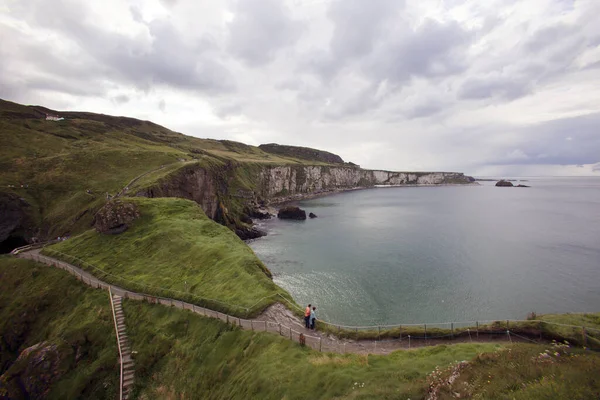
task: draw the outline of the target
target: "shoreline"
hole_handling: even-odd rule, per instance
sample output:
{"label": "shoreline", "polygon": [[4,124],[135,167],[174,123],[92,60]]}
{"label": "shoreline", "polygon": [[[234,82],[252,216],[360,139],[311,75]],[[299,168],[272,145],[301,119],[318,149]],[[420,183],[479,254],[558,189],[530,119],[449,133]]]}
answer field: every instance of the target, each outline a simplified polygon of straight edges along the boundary
{"label": "shoreline", "polygon": [[400,188],[405,187],[409,188],[424,187],[460,186],[472,187],[475,186],[483,186],[476,182],[470,183],[454,183],[432,184],[410,184],[388,185],[360,186],[349,188],[338,188],[326,191],[306,193],[301,193],[283,197],[274,198],[266,204],[266,208],[272,208],[275,206],[290,204],[295,202],[327,196],[340,193],[362,190],[389,188]]}

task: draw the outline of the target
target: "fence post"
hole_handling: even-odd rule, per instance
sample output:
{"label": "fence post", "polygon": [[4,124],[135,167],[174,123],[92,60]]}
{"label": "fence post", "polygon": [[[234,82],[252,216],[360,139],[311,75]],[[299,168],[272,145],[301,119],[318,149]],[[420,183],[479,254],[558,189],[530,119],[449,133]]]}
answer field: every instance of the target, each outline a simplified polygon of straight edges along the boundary
{"label": "fence post", "polygon": [[509,320],[506,320],[506,328],[508,332],[509,330]]}
{"label": "fence post", "polygon": [[399,328],[400,334],[400,340],[402,340],[402,328],[400,324]]}
{"label": "fence post", "polygon": [[408,335],[408,347],[411,348],[411,337],[412,336]]}
{"label": "fence post", "polygon": [[267,321],[264,321],[265,331],[266,333],[268,331],[267,326]]}
{"label": "fence post", "polygon": [[226,315],[226,322],[228,325],[229,321],[229,315],[228,314],[224,314]]}
{"label": "fence post", "polygon": [[195,306],[192,302],[192,310],[195,314]]}
{"label": "fence post", "polygon": [[238,316],[238,323],[240,327],[242,327],[241,320]]}
{"label": "fence post", "polygon": [[319,337],[319,350],[321,353],[322,349],[322,339],[323,338]]}
{"label": "fence post", "polygon": [[356,326],[355,331],[356,340],[358,340],[358,326],[357,328]]}
{"label": "fence post", "polygon": [[539,323],[540,340],[540,342],[543,338],[543,334],[542,327],[543,322],[541,320]]}
{"label": "fence post", "polygon": [[254,331],[253,322],[253,320],[250,320],[251,324],[251,330]]}
{"label": "fence post", "polygon": [[454,325],[452,321],[451,326],[451,336],[453,340],[454,338]]}
{"label": "fence post", "polygon": [[289,328],[289,332],[290,340],[292,340],[292,331],[290,326]]}
{"label": "fence post", "polygon": [[378,340],[380,340],[380,326],[378,326]]}
{"label": "fence post", "polygon": [[478,330],[479,326],[478,321],[476,321],[476,336],[478,340],[479,338],[479,328]]}
{"label": "fence post", "polygon": [[584,326],[582,326],[583,345],[584,348],[587,347],[587,336],[586,331]]}
{"label": "fence post", "polygon": [[427,344],[427,331],[426,324],[424,324],[424,331],[425,341]]}
{"label": "fence post", "polygon": [[281,323],[277,324],[279,325],[279,333],[281,337],[282,332],[281,327]]}

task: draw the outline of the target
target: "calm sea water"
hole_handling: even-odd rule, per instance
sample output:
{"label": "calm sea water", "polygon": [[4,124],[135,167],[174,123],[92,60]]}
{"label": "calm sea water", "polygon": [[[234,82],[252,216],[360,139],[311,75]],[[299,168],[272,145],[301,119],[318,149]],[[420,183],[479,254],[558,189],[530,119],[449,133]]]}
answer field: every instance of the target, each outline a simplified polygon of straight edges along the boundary
{"label": "calm sea water", "polygon": [[298,222],[273,219],[261,225],[270,234],[249,244],[273,273],[275,282],[290,292],[299,304],[314,303],[318,308],[320,317],[334,323],[359,325],[525,318],[530,310],[539,313],[600,311],[600,178],[528,178],[529,188],[496,188],[493,182],[483,182],[481,186],[410,187],[373,189],[342,193],[297,203],[305,210],[317,214],[317,219]]}

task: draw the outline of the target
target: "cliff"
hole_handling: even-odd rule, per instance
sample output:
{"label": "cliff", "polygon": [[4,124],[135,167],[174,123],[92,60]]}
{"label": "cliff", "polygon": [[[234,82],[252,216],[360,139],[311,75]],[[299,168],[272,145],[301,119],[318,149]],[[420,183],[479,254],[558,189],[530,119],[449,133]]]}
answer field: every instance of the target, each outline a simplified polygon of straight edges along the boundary
{"label": "cliff", "polygon": [[277,166],[263,168],[260,174],[258,188],[260,188],[259,195],[267,200],[272,200],[280,197],[327,192],[343,189],[349,189],[361,187],[373,187],[377,185],[429,185],[452,184],[467,184],[472,183],[472,179],[461,173],[447,172],[397,172],[377,170],[370,170],[348,167],[310,166]]}

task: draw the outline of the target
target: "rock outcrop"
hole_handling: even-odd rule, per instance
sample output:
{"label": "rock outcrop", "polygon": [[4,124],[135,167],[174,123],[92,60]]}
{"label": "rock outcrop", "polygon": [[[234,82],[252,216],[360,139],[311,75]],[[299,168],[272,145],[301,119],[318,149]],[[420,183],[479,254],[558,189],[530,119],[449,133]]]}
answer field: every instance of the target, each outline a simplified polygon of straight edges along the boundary
{"label": "rock outcrop", "polygon": [[[45,398],[51,386],[63,372],[61,365],[64,361],[65,356],[63,352],[59,352],[57,345],[45,342],[41,342],[25,349],[21,352],[18,358],[10,368],[0,378],[0,398],[14,399],[21,398],[41,399]],[[8,396],[3,398],[3,393]]]}
{"label": "rock outcrop", "polygon": [[135,204],[119,200],[113,200],[104,205],[95,215],[93,224],[96,230],[101,233],[108,234],[118,234],[123,232],[128,229],[129,225],[140,216],[139,210]]}
{"label": "rock outcrop", "polygon": [[497,187],[512,187],[514,186],[512,182],[505,180],[500,180],[494,185]]}
{"label": "rock outcrop", "polygon": [[288,206],[281,208],[278,212],[278,218],[283,219],[302,220],[306,220],[306,212],[298,207],[294,206]]}
{"label": "rock outcrop", "polygon": [[314,219],[312,218],[317,218],[317,215],[311,212],[309,214],[309,218]]}
{"label": "rock outcrop", "polygon": [[164,179],[155,185],[137,192],[135,196],[150,197],[148,198],[161,197],[177,197],[192,200],[199,204],[208,217],[212,219],[216,219],[219,201],[218,196],[218,189],[221,185],[215,175],[208,170],[200,167],[184,167],[180,172],[170,175],[168,179]]}

